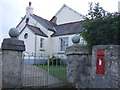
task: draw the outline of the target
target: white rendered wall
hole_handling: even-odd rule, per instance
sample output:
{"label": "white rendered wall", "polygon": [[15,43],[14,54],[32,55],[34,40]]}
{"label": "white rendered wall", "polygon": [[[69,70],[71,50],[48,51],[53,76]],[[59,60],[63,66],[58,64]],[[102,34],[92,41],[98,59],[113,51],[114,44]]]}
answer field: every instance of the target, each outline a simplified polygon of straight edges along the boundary
{"label": "white rendered wall", "polygon": [[78,13],[72,10],[66,6],[64,7],[63,8],[60,12],[59,11],[56,15],[57,19],[57,22],[56,22],[58,25],[61,24],[73,22],[79,21],[83,20],[83,16],[82,16]]}
{"label": "white rendered wall", "polygon": [[[60,38],[68,38],[68,46],[69,46],[73,45],[72,38],[77,34],[73,34],[71,35],[67,35],[55,37],[51,37],[50,43],[49,44],[51,45],[51,49],[50,49],[52,53],[50,54],[55,53],[64,53],[64,51],[60,51]],[[83,41],[81,35],[80,38],[80,43],[78,44],[85,44],[85,41]]]}
{"label": "white rendered wall", "polygon": [[[36,38],[37,36],[36,41],[36,54],[38,57],[41,53],[42,54],[48,55],[47,47],[48,49],[47,44],[47,39],[49,38],[45,37],[44,37],[37,35]],[[43,39],[43,48],[40,48],[40,39]]]}
{"label": "white rendered wall", "polygon": [[[27,28],[25,28],[22,32],[19,37],[19,39],[24,41],[26,48],[25,46],[26,50],[24,51],[31,53],[35,53],[35,35]],[[24,37],[25,33],[28,33],[28,38],[26,40]]]}
{"label": "white rendered wall", "polygon": [[[48,57],[48,55],[52,56],[53,54],[64,53],[64,51],[60,51],[60,38],[68,38],[68,44],[70,47],[73,43],[72,42],[72,37],[76,34],[71,35],[67,35],[54,37],[47,37],[49,38],[45,37],[44,37],[36,35],[36,37],[28,28],[24,28],[26,29],[20,34],[19,39],[24,41],[26,46],[26,52],[33,53],[35,53],[36,50],[36,54],[38,57],[41,53],[47,55]],[[44,39],[43,48],[40,48],[40,40],[41,38]],[[24,38],[24,34],[27,33],[28,33],[28,38],[26,39]],[[80,45],[82,42],[83,41],[80,41]],[[81,37],[80,39],[82,39]],[[36,40],[36,43],[35,42]],[[35,46],[36,45],[36,48]]]}
{"label": "white rendered wall", "polygon": [[64,53],[64,51],[60,51],[60,38],[64,38],[65,37],[66,38],[67,36],[68,40],[68,44],[69,46],[73,44],[71,40],[71,38],[75,35],[63,35],[65,36],[52,37],[51,40],[51,48],[53,49],[52,52],[53,53]]}
{"label": "white rendered wall", "polygon": [[[29,54],[34,53],[35,55],[35,51],[37,56],[38,56],[42,53],[43,55],[45,53],[47,56],[49,53],[48,54],[49,50],[48,52],[49,48],[48,46],[49,46],[48,42],[48,38],[47,37],[43,37],[38,35],[34,35],[33,32],[32,32],[27,28],[25,28],[22,32],[19,37],[19,39],[24,41],[26,48],[26,50],[24,51],[31,53]],[[40,40],[41,38],[44,39],[43,48],[40,48]],[[28,37],[26,40],[24,37],[25,33],[28,33]],[[35,45],[36,45],[36,46],[35,47]],[[43,51],[42,52],[42,50],[43,50]]]}

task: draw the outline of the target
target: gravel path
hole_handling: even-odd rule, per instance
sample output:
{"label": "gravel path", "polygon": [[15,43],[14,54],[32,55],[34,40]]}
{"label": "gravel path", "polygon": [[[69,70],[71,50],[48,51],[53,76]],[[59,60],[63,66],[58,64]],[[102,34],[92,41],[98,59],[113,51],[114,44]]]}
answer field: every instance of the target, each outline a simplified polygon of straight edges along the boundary
{"label": "gravel path", "polygon": [[23,85],[26,86],[45,86],[57,84],[62,84],[63,82],[57,78],[49,74],[47,74],[49,73],[44,70],[39,68],[39,67],[28,64],[24,64],[23,67],[23,75],[22,76],[23,80],[21,81],[23,81]]}

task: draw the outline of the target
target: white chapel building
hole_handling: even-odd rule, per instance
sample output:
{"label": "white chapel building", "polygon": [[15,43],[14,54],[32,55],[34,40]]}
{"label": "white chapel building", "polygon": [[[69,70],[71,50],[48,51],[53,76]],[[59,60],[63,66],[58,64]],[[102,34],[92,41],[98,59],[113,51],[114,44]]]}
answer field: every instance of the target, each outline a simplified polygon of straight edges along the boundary
{"label": "white chapel building", "polygon": [[[66,5],[63,5],[61,9],[56,13],[50,21],[43,18],[34,14],[33,13],[33,8],[31,6],[31,2],[29,2],[29,6],[26,9],[26,15],[24,17],[17,26],[17,30],[18,29],[20,34],[18,38],[24,41],[26,46],[26,51],[24,51],[29,53],[29,54],[38,56],[42,54],[50,56],[57,54],[58,55],[63,55],[67,47],[73,44],[71,40],[73,36],[78,35],[80,34],[78,33],[84,30],[80,21],[84,20],[84,16],[75,11]],[[80,42],[81,44],[85,44],[85,43],[82,37],[80,37]]]}

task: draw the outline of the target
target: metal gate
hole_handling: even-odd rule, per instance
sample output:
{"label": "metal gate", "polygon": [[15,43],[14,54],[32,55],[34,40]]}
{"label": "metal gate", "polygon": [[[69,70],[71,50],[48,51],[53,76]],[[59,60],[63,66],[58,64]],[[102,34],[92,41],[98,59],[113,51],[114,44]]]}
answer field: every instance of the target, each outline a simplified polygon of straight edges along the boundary
{"label": "metal gate", "polygon": [[25,52],[23,56],[23,60],[22,79],[23,87],[52,87],[65,85],[67,83],[66,80],[66,59],[64,55],[59,55],[55,54],[51,57],[47,56],[48,55],[42,54],[43,53],[37,55],[31,54],[27,52]]}

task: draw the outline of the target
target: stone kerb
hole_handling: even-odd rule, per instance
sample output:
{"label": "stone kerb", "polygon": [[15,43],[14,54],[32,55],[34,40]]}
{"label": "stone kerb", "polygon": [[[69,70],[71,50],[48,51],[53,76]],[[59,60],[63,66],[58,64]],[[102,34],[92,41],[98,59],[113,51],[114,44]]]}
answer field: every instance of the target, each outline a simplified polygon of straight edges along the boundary
{"label": "stone kerb", "polygon": [[67,56],[67,79],[69,84],[71,84],[77,88],[84,88],[89,87],[90,83],[88,86],[89,80],[88,80],[89,78],[89,72],[90,74],[89,69],[89,67],[90,63],[88,57],[88,50],[86,46],[85,45],[73,44],[73,45],[67,48],[65,52],[65,53]]}
{"label": "stone kerb", "polygon": [[22,53],[25,49],[25,46],[23,41],[19,40],[16,38],[6,38],[8,39],[4,39],[2,45],[2,64],[3,62],[2,71],[2,88],[17,88],[22,86],[22,81],[21,77],[22,75]]}

